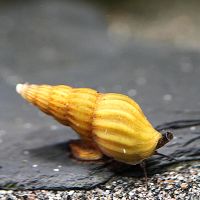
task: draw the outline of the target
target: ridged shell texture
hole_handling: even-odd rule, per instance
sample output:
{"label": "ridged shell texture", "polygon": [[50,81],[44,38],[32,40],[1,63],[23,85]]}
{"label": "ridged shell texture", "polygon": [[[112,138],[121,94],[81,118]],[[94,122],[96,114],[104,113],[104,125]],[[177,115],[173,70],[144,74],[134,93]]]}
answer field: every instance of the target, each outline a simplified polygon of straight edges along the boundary
{"label": "ridged shell texture", "polygon": [[84,140],[89,140],[96,143],[97,145],[104,154],[122,162],[133,164],[138,163],[154,154],[155,149],[159,139],[161,138],[161,134],[155,130],[146,118],[138,104],[133,100],[126,96],[121,94],[109,93],[103,94],[88,88],[74,88],[63,85],[54,86],[46,85],[41,85],[17,84],[17,90],[26,100],[35,105],[41,110],[47,114],[53,116],[56,120],[65,125],[67,125],[74,129],[80,136]]}

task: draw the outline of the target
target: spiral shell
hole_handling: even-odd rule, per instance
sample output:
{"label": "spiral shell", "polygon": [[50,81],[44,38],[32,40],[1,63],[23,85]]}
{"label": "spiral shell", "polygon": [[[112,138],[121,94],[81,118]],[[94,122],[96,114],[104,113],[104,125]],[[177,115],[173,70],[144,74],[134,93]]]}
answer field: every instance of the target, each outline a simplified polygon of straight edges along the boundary
{"label": "spiral shell", "polygon": [[104,94],[88,88],[74,88],[63,85],[54,86],[46,85],[40,85],[18,84],[16,89],[18,93],[29,102],[37,106],[41,110],[47,114],[53,116],[56,120],[65,125],[69,126],[77,132],[83,140],[94,142],[103,153],[104,154],[115,159],[116,160],[127,163],[134,164],[138,163],[154,154],[158,142],[162,136],[160,133],[155,130],[146,118],[138,104],[133,100],[126,96],[121,94],[109,93]]}

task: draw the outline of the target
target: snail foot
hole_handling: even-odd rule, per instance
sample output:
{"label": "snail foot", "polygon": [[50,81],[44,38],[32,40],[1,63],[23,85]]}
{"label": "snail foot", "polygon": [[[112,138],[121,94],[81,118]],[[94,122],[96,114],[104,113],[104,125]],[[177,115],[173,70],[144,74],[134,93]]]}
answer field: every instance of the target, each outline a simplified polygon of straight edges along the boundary
{"label": "snail foot", "polygon": [[83,160],[87,161],[98,160],[102,158],[103,156],[103,155],[99,149],[97,148],[95,144],[90,141],[78,140],[73,140],[75,141],[71,141],[69,145],[70,148],[73,156],[79,160]]}

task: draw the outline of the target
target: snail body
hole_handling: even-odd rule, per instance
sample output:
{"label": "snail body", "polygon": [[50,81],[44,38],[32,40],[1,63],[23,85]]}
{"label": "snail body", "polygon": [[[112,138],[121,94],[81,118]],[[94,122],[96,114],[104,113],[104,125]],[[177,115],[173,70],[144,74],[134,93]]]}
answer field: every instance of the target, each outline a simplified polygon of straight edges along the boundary
{"label": "snail body", "polygon": [[153,155],[158,147],[159,148],[169,141],[164,136],[154,129],[143,113],[139,105],[133,100],[127,96],[121,94],[111,93],[100,93],[95,90],[87,88],[74,88],[64,85],[52,86],[48,85],[18,84],[16,88],[17,92],[25,99],[36,106],[42,111],[47,114],[54,117],[57,121],[64,125],[69,126],[79,134],[81,140],[70,143],[72,154],[77,158],[85,160],[94,160],[99,159],[104,155],[111,157],[118,161],[131,164],[135,164],[139,163]]}

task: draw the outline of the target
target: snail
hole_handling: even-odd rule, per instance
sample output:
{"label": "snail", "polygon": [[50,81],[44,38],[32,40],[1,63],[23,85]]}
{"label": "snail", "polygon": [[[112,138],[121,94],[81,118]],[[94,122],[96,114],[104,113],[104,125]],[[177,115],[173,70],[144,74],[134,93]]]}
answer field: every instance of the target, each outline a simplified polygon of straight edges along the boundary
{"label": "snail", "polygon": [[100,159],[105,155],[121,162],[133,165],[137,164],[157,153],[157,149],[163,146],[170,141],[173,137],[172,133],[168,132],[162,134],[153,128],[151,124],[145,116],[139,105],[132,99],[125,95],[113,93],[100,93],[95,90],[87,88],[73,88],[69,86],[63,85],[52,86],[48,85],[22,84],[17,84],[16,90],[24,99],[38,107],[42,111],[48,115],[52,116],[59,122],[64,125],[69,126],[79,134],[80,140],[71,141],[70,148],[73,156],[78,159],[83,160],[96,160]]}

